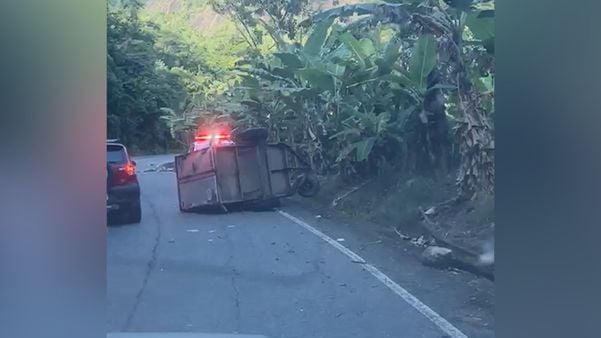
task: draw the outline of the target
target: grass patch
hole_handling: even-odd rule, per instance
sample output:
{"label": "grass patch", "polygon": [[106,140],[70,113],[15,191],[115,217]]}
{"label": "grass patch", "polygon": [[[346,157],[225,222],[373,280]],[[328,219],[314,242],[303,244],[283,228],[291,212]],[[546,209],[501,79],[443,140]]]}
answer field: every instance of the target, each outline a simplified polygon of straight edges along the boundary
{"label": "grass patch", "polygon": [[480,196],[470,202],[470,212],[466,216],[466,221],[472,224],[489,224],[494,223],[494,214],[495,210],[494,197],[493,195],[483,195],[485,196]]}
{"label": "grass patch", "polygon": [[420,232],[418,224],[421,218],[419,208],[427,208],[440,202],[449,199],[455,192],[452,182],[448,180],[436,180],[432,178],[420,177],[403,178],[394,180],[390,178],[396,176],[384,174],[374,179],[357,191],[344,199],[339,206],[339,210],[348,215],[360,218],[386,226],[393,226],[398,227],[409,234]]}
{"label": "grass patch", "polygon": [[421,220],[420,208],[427,208],[447,199],[451,197],[454,192],[446,181],[438,181],[431,178],[415,177],[399,183],[390,193],[383,196],[381,203],[373,212],[372,220],[380,223],[384,223],[405,228],[410,228]]}

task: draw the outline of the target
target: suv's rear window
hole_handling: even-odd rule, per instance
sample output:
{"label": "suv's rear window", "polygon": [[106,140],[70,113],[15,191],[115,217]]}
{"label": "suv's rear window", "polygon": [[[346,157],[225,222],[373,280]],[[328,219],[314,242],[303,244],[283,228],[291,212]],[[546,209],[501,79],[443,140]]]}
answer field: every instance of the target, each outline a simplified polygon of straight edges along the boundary
{"label": "suv's rear window", "polygon": [[119,145],[107,145],[107,163],[127,163],[127,156],[124,147]]}

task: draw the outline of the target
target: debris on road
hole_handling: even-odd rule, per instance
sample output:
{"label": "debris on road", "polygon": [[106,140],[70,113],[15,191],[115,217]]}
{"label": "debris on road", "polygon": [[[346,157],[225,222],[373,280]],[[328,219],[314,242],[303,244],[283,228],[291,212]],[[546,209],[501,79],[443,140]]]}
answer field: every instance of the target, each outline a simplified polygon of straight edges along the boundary
{"label": "debris on road", "polygon": [[364,246],[372,245],[376,244],[380,244],[384,242],[381,240],[376,240],[376,241],[365,243]]}
{"label": "debris on road", "polygon": [[490,242],[485,243],[483,247],[483,252],[478,258],[478,263],[482,265],[493,265],[495,261],[494,256],[494,242],[492,241],[488,241]]}
{"label": "debris on road", "polygon": [[173,172],[175,169],[174,165],[174,161],[168,161],[162,163],[158,165],[155,163],[150,163],[148,168],[143,171],[145,172]]}
{"label": "debris on road", "polygon": [[424,212],[424,214],[430,216],[430,215],[434,215],[436,212],[436,208],[434,207],[432,207],[430,208]]}
{"label": "debris on road", "polygon": [[157,171],[173,171],[175,170],[174,161],[168,161],[163,163],[162,163],[157,167]]}
{"label": "debris on road", "polygon": [[417,238],[411,239],[411,243],[417,246],[421,246],[422,247],[428,244],[428,241],[423,237],[425,236],[421,235]]}
{"label": "debris on road", "polygon": [[344,199],[364,186],[371,181],[367,181],[365,182],[364,182],[358,186],[354,187],[350,190],[344,193],[333,200],[331,204],[331,207],[335,207]]}
{"label": "debris on road", "polygon": [[374,241],[362,244],[361,246],[360,244],[359,250],[363,251],[364,250],[369,246],[383,243],[383,240],[376,240],[378,241]]}
{"label": "debris on road", "polygon": [[155,163],[151,163],[148,168],[143,171],[146,172],[151,172],[156,171],[156,165]]}
{"label": "debris on road", "polygon": [[411,239],[411,237],[404,234],[400,232],[397,228],[398,227],[393,227],[394,232],[403,240],[407,240]]}
{"label": "debris on road", "polygon": [[422,254],[422,262],[424,265],[441,268],[445,268],[451,266],[453,262],[453,251],[447,248],[436,246],[428,246]]}
{"label": "debris on road", "polygon": [[422,235],[416,238],[413,238],[400,232],[396,227],[392,227],[393,231],[403,240],[410,240],[410,242],[414,245],[419,247],[423,247],[429,245],[434,245],[435,243],[434,239],[429,240],[425,239],[426,238]]}

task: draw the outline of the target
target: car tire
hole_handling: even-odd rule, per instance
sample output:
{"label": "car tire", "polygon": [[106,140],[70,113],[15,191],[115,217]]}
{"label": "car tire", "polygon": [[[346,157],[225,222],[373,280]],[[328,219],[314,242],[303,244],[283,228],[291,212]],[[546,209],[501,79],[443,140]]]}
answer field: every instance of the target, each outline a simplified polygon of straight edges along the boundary
{"label": "car tire", "polygon": [[140,202],[137,202],[133,204],[127,210],[126,212],[127,216],[127,222],[130,223],[134,223],[136,224],[141,222],[141,207]]}

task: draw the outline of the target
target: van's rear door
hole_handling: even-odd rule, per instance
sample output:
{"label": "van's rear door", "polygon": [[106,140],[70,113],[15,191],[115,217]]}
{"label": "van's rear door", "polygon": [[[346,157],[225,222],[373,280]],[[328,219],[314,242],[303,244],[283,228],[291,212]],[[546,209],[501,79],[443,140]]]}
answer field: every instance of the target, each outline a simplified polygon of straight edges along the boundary
{"label": "van's rear door", "polygon": [[177,181],[180,210],[188,211],[194,208],[221,204],[221,199],[217,181],[213,152],[211,148],[207,148],[202,150],[196,151],[181,155],[175,156],[175,168]]}

